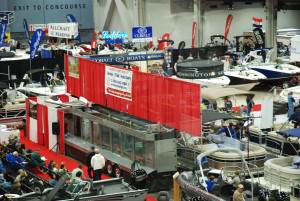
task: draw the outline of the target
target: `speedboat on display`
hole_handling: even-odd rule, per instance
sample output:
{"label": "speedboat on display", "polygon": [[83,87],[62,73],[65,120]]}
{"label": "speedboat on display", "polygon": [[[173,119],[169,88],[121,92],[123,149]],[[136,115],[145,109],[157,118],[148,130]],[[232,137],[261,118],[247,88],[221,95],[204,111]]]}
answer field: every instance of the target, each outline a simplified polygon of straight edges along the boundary
{"label": "speedboat on display", "polygon": [[225,88],[229,86],[230,80],[228,77],[224,76],[224,64],[223,62],[208,60],[186,60],[176,65],[178,66],[177,67],[177,71],[176,76],[172,76],[172,79],[173,78],[185,81],[199,84],[207,87],[208,88]]}
{"label": "speedboat on display", "polygon": [[6,200],[28,201],[61,200],[75,200],[82,201],[86,200],[103,201],[111,200],[126,201],[144,201],[146,198],[147,190],[135,190],[130,187],[127,183],[123,182],[123,178],[117,178],[98,181],[92,181],[90,178],[84,181],[67,183],[65,182],[69,179],[67,175],[63,175],[53,188],[44,188],[40,182],[35,182],[34,187],[35,192],[32,192],[21,195],[4,195]]}
{"label": "speedboat on display", "polygon": [[[66,92],[66,87],[65,82],[57,77],[55,72],[53,76],[53,70],[51,69],[35,69],[26,72],[23,78],[23,80],[27,80],[27,82],[21,82],[19,87],[16,88],[16,90],[24,94],[29,97],[42,96],[47,96],[65,94]],[[46,72],[49,77],[49,83],[40,83],[40,77]],[[37,80],[39,81],[34,81]]]}
{"label": "speedboat on display", "polygon": [[254,70],[249,69],[248,66],[235,66],[231,67],[225,67],[225,71],[224,73],[230,80],[229,87],[248,91],[252,89],[255,85],[257,85],[266,79],[266,76],[259,72]]}
{"label": "speedboat on display", "polygon": [[280,99],[285,102],[289,101],[288,100],[288,94],[291,92],[293,92],[293,97],[295,101],[295,106],[298,106],[300,99],[300,86],[294,86],[296,87],[291,87],[283,89],[280,93]]}

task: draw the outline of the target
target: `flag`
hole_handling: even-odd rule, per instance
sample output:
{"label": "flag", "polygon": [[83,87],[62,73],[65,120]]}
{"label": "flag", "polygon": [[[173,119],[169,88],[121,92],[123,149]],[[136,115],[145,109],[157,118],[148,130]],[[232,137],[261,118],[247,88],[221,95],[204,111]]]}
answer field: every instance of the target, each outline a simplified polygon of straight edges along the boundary
{"label": "flag", "polygon": [[[77,23],[76,19],[75,18],[72,14],[67,14],[66,16],[68,23],[73,22],[73,23]],[[81,43],[81,40],[79,30],[79,25],[78,28],[78,34],[76,38],[78,39],[79,43]]]}
{"label": "flag", "polygon": [[31,45],[30,40],[30,36],[28,26],[27,21],[24,17],[23,22],[23,26],[25,30],[26,35],[29,45]]}
{"label": "flag", "polygon": [[[226,21],[225,32],[225,39],[226,37],[227,39],[227,37],[229,33],[230,28],[233,18],[234,17],[230,14],[229,14]],[[225,40],[224,38],[224,44],[226,44],[226,39]]]}
{"label": "flag", "polygon": [[253,26],[255,27],[262,28],[262,19],[258,19],[253,17],[252,20],[253,18]]}
{"label": "flag", "polygon": [[2,21],[0,28],[0,44],[3,44],[5,37],[5,35],[7,24],[6,22]]}
{"label": "flag", "polygon": [[197,24],[195,21],[193,24],[192,38],[192,48],[194,48],[196,34]]}
{"label": "flag", "polygon": [[31,41],[30,54],[30,59],[34,59],[37,52],[40,44],[42,40],[44,35],[44,31],[41,29],[37,29],[39,30],[35,31]]}

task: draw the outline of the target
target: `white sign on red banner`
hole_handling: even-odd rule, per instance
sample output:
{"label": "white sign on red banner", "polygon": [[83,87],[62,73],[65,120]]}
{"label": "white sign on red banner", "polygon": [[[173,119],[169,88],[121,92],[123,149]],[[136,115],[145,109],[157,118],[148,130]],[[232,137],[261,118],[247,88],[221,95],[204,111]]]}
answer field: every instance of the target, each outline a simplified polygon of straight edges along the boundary
{"label": "white sign on red banner", "polygon": [[113,96],[132,101],[132,71],[117,68],[108,66],[106,66],[105,75],[105,93]]}

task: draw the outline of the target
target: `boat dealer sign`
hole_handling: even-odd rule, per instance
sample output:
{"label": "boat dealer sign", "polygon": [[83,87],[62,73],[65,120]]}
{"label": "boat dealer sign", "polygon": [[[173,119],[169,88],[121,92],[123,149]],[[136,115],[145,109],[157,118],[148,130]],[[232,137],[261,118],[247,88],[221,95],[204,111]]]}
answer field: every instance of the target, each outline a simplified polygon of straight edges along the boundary
{"label": "boat dealer sign", "polygon": [[132,71],[118,68],[112,67],[106,65],[105,76],[105,94],[107,94],[124,99],[132,101]]}
{"label": "boat dealer sign", "polygon": [[50,23],[52,24],[48,24],[48,36],[52,37],[65,38],[73,39],[77,37],[78,33],[78,24],[76,23]]}

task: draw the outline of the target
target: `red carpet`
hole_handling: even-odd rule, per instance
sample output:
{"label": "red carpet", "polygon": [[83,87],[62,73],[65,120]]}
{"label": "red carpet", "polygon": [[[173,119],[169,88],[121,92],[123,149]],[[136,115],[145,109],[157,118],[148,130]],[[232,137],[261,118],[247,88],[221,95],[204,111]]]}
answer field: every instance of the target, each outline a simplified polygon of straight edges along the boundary
{"label": "red carpet", "polygon": [[[35,151],[38,147],[41,151],[40,154],[41,156],[45,156],[46,160],[47,167],[50,160],[50,159],[54,159],[56,163],[60,166],[60,163],[64,161],[67,169],[70,171],[78,167],[78,162],[74,161],[71,159],[65,156],[60,154],[53,151],[48,151],[50,150],[38,144],[31,141],[24,137],[23,130],[21,130],[21,135],[20,139],[21,143],[24,143],[26,147],[26,149],[32,149],[32,151]],[[87,169],[86,165],[82,167],[85,176],[88,178]],[[38,176],[48,180],[49,178],[47,174],[38,174]],[[147,196],[146,199],[148,201],[156,201],[154,198]],[[102,179],[108,179],[111,178],[105,175],[102,175]]]}

